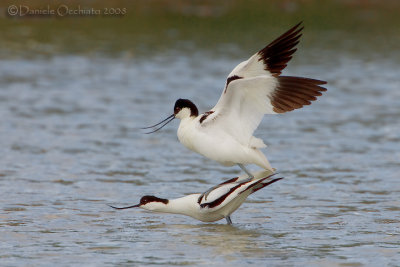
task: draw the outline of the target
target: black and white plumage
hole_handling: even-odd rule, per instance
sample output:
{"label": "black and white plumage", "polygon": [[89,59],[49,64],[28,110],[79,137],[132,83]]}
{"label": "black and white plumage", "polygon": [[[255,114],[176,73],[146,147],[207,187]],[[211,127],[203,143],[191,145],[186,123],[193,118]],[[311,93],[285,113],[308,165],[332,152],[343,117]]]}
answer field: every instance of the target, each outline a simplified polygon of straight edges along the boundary
{"label": "black and white plumage", "polygon": [[161,126],[150,132],[155,132],[163,127],[170,121],[176,118],[181,119],[177,134],[180,142],[189,149],[227,166],[237,164],[252,178],[251,174],[243,165],[248,164],[255,164],[266,170],[274,171],[269,162],[260,149],[266,147],[263,141],[253,135],[265,114],[274,114],[288,112],[310,104],[320,96],[322,91],[327,91],[322,85],[327,82],[308,78],[281,75],[282,70],[286,67],[296,49],[303,29],[299,23],[248,59],[236,66],[229,75],[219,100],[215,106],[209,111],[199,114],[197,107],[188,99],[177,99],[174,108],[174,114],[162,122],[147,128]]}
{"label": "black and white plumage", "polygon": [[228,224],[232,223],[230,215],[242,205],[249,195],[283,178],[274,178],[270,171],[262,171],[255,174],[253,179],[249,180],[246,176],[238,177],[228,180],[209,190],[207,199],[201,193],[192,194],[176,199],[166,199],[153,196],[143,196],[138,204],[121,208],[110,206],[115,209],[125,209],[139,207],[150,211],[157,212],[169,213],[186,215],[204,222],[214,222],[226,218]]}

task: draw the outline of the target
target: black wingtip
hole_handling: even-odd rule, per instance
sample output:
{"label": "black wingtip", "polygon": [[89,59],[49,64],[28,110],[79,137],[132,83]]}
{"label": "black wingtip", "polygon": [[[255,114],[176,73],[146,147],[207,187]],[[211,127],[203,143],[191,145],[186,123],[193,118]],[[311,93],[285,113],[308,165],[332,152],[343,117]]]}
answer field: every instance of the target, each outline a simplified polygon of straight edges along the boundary
{"label": "black wingtip", "polygon": [[[263,183],[265,182],[260,182],[258,186],[254,189],[253,189],[252,193],[256,192],[263,188],[272,184],[278,181],[283,179],[283,177],[277,177],[279,178],[275,178],[270,181]],[[263,179],[267,179],[276,174],[273,174],[269,176]]]}
{"label": "black wingtip", "polygon": [[267,186],[280,180],[284,179],[284,177],[278,177],[280,178],[276,178],[272,180],[269,182],[265,183],[266,187]]}
{"label": "black wingtip", "polygon": [[264,65],[266,70],[270,72],[275,76],[279,76],[284,68],[286,67],[288,62],[292,59],[292,55],[297,51],[296,46],[299,42],[300,37],[303,36],[301,32],[304,28],[301,21],[274,40],[268,45],[258,52],[259,56],[260,56],[259,60],[263,60]]}

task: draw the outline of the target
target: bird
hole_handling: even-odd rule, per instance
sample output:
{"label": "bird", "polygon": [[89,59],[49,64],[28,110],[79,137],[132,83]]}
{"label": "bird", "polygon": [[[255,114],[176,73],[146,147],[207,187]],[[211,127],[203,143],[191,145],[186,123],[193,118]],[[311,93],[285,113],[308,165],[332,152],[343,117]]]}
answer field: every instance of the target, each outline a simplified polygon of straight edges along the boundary
{"label": "bird", "polygon": [[166,199],[148,195],[141,197],[139,204],[125,207],[117,207],[109,205],[111,208],[121,210],[121,209],[140,208],[154,212],[169,213],[186,215],[203,222],[214,222],[225,218],[227,223],[232,225],[231,214],[239,208],[247,198],[251,194],[265,187],[284,178],[277,178],[272,177],[276,174],[266,170],[256,172],[253,179],[249,181],[246,175],[233,178],[218,185],[218,187],[210,191],[208,201],[201,193],[190,194],[180,198],[172,199]]}
{"label": "bird", "polygon": [[303,30],[302,22],[300,22],[259,51],[246,60],[237,65],[227,77],[223,91],[216,105],[209,111],[199,114],[198,107],[189,99],[179,99],[175,102],[173,114],[164,120],[154,125],[141,129],[151,129],[148,133],[155,133],[176,118],[180,119],[177,135],[180,142],[187,148],[219,163],[226,166],[232,166],[236,164],[248,175],[250,181],[253,177],[252,173],[244,166],[248,164],[254,164],[266,170],[274,171],[267,158],[260,149],[267,147],[263,141],[253,135],[265,114],[276,114],[288,112],[310,104],[327,89],[321,86],[327,83],[326,81],[294,76],[281,76],[282,71],[287,65],[295,51]]}

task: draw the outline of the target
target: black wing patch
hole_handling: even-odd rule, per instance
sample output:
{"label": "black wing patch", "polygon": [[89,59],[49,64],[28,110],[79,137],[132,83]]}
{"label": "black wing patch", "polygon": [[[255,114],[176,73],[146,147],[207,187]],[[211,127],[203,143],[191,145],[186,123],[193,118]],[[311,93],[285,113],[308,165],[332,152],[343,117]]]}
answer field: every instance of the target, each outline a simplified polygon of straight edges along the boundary
{"label": "black wing patch", "polygon": [[276,113],[283,113],[297,109],[302,107],[305,105],[309,105],[312,103],[309,101],[315,101],[318,95],[319,96],[323,94],[320,92],[326,91],[326,88],[320,86],[327,83],[324,81],[313,79],[300,77],[284,76],[278,76],[278,85],[276,89],[270,98],[273,109]]}
{"label": "black wing patch", "polygon": [[209,115],[214,113],[214,111],[207,111],[209,112],[205,112],[202,116],[199,121],[200,123],[201,124]]}
{"label": "black wing patch", "polygon": [[262,60],[265,66],[265,70],[269,71],[275,76],[279,76],[284,68],[287,66],[288,61],[292,58],[292,54],[297,50],[295,47],[299,42],[299,38],[303,35],[300,33],[303,29],[303,27],[299,28],[302,22],[300,22],[292,28],[283,34],[257,53],[261,56],[260,57],[259,61]]}
{"label": "black wing patch", "polygon": [[224,92],[225,94],[227,89],[227,88],[230,82],[234,81],[233,80],[241,79],[244,78],[236,75],[234,75],[232,76],[227,78],[226,85]]}

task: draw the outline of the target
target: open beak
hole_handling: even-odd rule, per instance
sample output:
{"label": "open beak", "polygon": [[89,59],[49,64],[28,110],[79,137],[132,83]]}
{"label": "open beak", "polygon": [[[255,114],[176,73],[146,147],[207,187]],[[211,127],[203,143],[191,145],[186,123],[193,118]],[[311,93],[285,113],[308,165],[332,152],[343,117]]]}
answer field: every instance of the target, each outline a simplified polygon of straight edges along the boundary
{"label": "open beak", "polygon": [[[154,125],[148,127],[140,128],[142,129],[146,129],[155,128],[155,129],[149,132],[144,133],[147,134],[153,133],[161,129],[170,122],[174,119],[175,119],[175,115],[173,114],[171,115],[165,119],[158,123]],[[160,125],[162,126],[159,126]]]}
{"label": "open beak", "polygon": [[136,205],[124,207],[117,207],[109,205],[108,206],[112,207],[110,208],[119,209],[126,209],[140,207],[140,204],[138,204]]}

